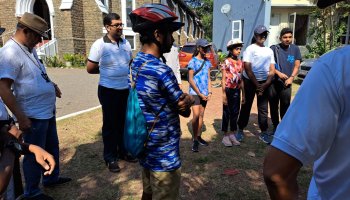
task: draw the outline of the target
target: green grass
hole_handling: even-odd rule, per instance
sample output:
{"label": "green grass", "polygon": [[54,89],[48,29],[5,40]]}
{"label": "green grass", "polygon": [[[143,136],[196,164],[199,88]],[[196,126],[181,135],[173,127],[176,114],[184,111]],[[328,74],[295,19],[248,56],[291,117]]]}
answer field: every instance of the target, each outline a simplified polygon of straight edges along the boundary
{"label": "green grass", "polygon": [[[210,142],[209,147],[200,146],[200,153],[192,153],[191,148],[192,142],[190,129],[191,125],[190,118],[181,118],[182,136],[180,146],[182,161],[182,176],[180,192],[180,199],[187,200],[260,200],[270,199],[262,176],[262,165],[268,147],[258,139],[257,115],[253,112],[246,130],[244,143],[237,147],[224,147],[221,143],[222,135],[220,130],[221,126],[221,88],[213,88],[213,98],[208,104],[204,118],[205,128],[202,137]],[[101,109],[58,122],[58,131],[60,140],[61,170],[63,175],[74,179],[70,184],[52,189],[44,189],[57,200],[76,199],[120,199],[127,200],[140,199],[142,192],[141,169],[138,163],[133,164],[120,162],[121,172],[117,174],[111,173],[107,170],[102,157],[103,148],[101,134]],[[311,168],[307,167],[301,170],[298,180],[300,188],[300,199],[305,199],[312,172]],[[225,169],[239,169],[239,174],[233,176],[224,174]],[[293,83],[293,93],[300,86]],[[250,152],[255,153],[253,157],[247,154]],[[183,88],[188,88],[185,82]]]}

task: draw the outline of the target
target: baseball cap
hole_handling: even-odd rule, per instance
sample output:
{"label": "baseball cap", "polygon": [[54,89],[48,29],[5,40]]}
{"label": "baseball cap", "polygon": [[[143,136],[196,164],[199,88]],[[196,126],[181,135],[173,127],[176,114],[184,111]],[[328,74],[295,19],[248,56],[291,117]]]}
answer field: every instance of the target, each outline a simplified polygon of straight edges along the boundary
{"label": "baseball cap", "polygon": [[210,44],[206,39],[198,39],[196,42],[196,46],[206,47],[211,45]]}
{"label": "baseball cap", "polygon": [[258,25],[254,30],[254,34],[261,34],[265,32],[269,32],[265,26],[263,25]]}
{"label": "baseball cap", "polygon": [[318,0],[317,5],[319,8],[325,8],[333,4],[344,0]]}

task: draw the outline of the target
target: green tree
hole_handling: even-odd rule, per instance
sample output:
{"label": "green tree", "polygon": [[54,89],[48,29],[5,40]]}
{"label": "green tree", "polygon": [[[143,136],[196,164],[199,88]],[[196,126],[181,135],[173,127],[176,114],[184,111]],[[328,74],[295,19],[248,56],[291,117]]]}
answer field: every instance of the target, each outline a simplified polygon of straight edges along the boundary
{"label": "green tree", "polygon": [[306,46],[309,51],[308,57],[316,57],[320,56],[329,51],[340,46],[341,44],[341,36],[346,33],[347,21],[341,19],[345,19],[349,15],[350,9],[350,5],[343,2],[336,5],[330,6],[324,9],[320,9],[315,7],[310,14],[311,19],[314,23],[309,30],[309,34],[312,39],[312,43]]}
{"label": "green tree", "polygon": [[203,28],[205,32],[205,39],[209,40],[207,41],[212,41],[212,32],[213,12],[213,0],[185,0],[185,1],[190,7],[194,9],[195,13],[197,14],[201,21],[203,25]]}

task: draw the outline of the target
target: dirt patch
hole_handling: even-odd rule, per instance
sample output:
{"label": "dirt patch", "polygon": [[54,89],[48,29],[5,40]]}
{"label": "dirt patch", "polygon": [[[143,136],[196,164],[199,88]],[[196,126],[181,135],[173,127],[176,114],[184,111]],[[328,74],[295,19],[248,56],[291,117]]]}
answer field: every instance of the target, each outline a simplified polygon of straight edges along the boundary
{"label": "dirt patch", "polygon": [[[200,146],[200,153],[192,153],[191,148],[192,143],[191,134],[191,118],[181,118],[182,137],[180,147],[182,162],[182,179],[180,191],[180,199],[188,200],[243,199],[269,199],[262,175],[262,164],[268,146],[261,142],[256,136],[259,132],[257,122],[256,103],[254,103],[249,124],[245,132],[245,141],[238,147],[225,147],[221,144],[222,136],[220,129],[222,115],[221,88],[213,88],[213,97],[208,103],[204,118],[203,138],[211,143],[206,147]],[[124,199],[129,200],[140,199],[142,192],[141,169],[138,163],[132,164],[121,161],[120,165],[122,169],[120,173],[110,173],[105,165],[102,157],[101,120],[101,109],[76,117],[58,122],[58,129],[60,141],[61,169],[63,175],[73,178],[72,183],[52,189],[44,190],[56,199]],[[299,178],[301,199],[305,199],[308,185],[311,175],[311,168],[305,168]],[[240,172],[234,176],[223,173],[228,169],[234,169]],[[188,84],[184,82],[183,87],[184,91],[188,91]]]}

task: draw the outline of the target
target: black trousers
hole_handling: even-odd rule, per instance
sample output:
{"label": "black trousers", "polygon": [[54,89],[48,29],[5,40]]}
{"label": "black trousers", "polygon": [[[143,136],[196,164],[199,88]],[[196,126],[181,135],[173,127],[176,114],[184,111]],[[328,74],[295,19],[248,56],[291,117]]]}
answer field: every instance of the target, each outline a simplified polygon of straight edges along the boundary
{"label": "black trousers", "polygon": [[270,110],[271,118],[274,128],[278,128],[277,127],[279,123],[279,118],[281,118],[282,119],[286,112],[290,104],[291,100],[291,86],[285,87],[284,83],[280,81],[276,80],[274,80],[272,86],[271,84],[270,95],[269,93],[270,99],[269,97]]}
{"label": "black trousers", "polygon": [[123,142],[124,127],[126,111],[127,101],[129,90],[127,89],[121,90],[117,90],[104,87],[99,85],[98,90],[98,94],[99,100],[102,106],[103,118],[102,135],[103,139],[104,147],[103,157],[106,162],[112,162],[118,159],[118,157],[126,155],[126,153]]}
{"label": "black trousers", "polygon": [[[245,104],[242,104],[238,121],[238,125],[239,129],[243,130],[247,125],[248,124],[251,110],[252,104],[257,93],[256,90],[257,89],[253,82],[248,79],[243,77],[245,93]],[[268,108],[269,90],[271,86],[270,85],[263,93],[263,95],[259,96],[257,95],[258,118],[259,129],[260,128],[262,132],[267,131],[268,127]],[[264,81],[259,81],[260,84],[266,82]]]}
{"label": "black trousers", "polygon": [[237,121],[239,113],[240,107],[240,89],[225,88],[225,91],[227,99],[227,105],[223,105],[222,128],[222,131],[227,132],[228,130],[228,126],[230,123],[230,131],[236,131],[237,129]]}

